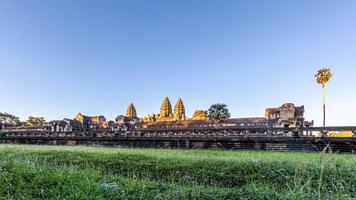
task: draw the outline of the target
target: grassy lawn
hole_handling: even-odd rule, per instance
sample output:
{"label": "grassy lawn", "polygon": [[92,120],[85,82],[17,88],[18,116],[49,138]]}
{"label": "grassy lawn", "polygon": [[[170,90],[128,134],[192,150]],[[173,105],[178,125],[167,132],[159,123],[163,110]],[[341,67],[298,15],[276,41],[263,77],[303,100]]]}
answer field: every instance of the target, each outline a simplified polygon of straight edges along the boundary
{"label": "grassy lawn", "polygon": [[11,145],[1,144],[0,149],[0,199],[320,199],[356,199],[356,155],[323,154],[317,153],[288,152],[245,151],[199,150],[142,149],[109,148],[104,147]]}

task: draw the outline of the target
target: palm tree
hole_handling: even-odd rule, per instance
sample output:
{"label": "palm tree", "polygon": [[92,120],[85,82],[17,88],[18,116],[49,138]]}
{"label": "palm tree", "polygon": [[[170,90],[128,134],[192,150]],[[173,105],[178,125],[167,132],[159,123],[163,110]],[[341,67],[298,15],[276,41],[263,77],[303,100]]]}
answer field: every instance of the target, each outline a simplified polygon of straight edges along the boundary
{"label": "palm tree", "polygon": [[326,94],[325,87],[326,84],[332,76],[331,71],[330,73],[330,68],[326,67],[325,67],[321,69],[320,69],[315,76],[316,77],[316,81],[317,83],[322,85],[323,95],[323,127],[325,127],[325,98]]}
{"label": "palm tree", "polygon": [[220,123],[218,124],[225,122],[229,117],[230,119],[230,114],[226,104],[221,104],[217,103],[212,105],[211,106],[208,111],[208,116],[209,120],[214,121],[212,122]]}

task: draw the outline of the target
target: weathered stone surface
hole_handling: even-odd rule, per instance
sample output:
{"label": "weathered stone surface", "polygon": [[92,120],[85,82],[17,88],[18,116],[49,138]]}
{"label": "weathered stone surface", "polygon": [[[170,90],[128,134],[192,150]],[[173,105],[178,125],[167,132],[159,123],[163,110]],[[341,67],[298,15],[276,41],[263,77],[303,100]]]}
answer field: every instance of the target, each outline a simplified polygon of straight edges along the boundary
{"label": "weathered stone surface", "polygon": [[19,125],[20,123],[19,118],[15,116],[5,112],[6,113],[0,113],[0,129],[4,128],[5,127],[14,127]]}
{"label": "weathered stone surface", "polygon": [[161,105],[160,112],[160,116],[158,117],[163,118],[167,118],[172,117],[172,109],[171,104],[168,97],[166,96],[163,101]]}
{"label": "weathered stone surface", "polygon": [[[228,120],[225,124],[227,126],[257,126],[280,127],[294,127],[313,126],[313,122],[308,122],[304,120],[304,106],[297,107],[292,103],[286,103],[281,106],[282,107],[270,108],[265,109],[265,117],[241,118],[232,118]],[[165,97],[161,105],[159,114],[149,114],[145,117],[141,118],[140,121],[149,124],[147,124],[142,127],[150,127],[154,126],[165,127],[177,127],[184,126],[189,127],[193,125],[193,124],[198,127],[207,125],[205,124],[208,120],[207,111],[203,110],[196,110],[191,118],[187,118],[185,115],[185,108],[182,100],[180,97],[177,101],[174,108],[173,113],[172,112],[172,107],[168,97]],[[188,121],[184,124],[180,124],[181,121]],[[153,122],[163,122],[163,124],[157,123],[150,123]]]}
{"label": "weathered stone surface", "polygon": [[161,105],[159,114],[149,114],[141,119],[141,122],[164,122],[177,121],[181,121],[186,119],[184,105],[181,99],[179,98],[174,108],[174,113],[172,113],[172,107],[170,101],[168,97],[165,97]]}
{"label": "weathered stone surface", "polygon": [[143,122],[155,122],[158,117],[158,115],[151,113],[141,119],[140,121]]}
{"label": "weathered stone surface", "polygon": [[103,116],[102,115],[98,116],[87,116],[80,113],[78,113],[74,120],[78,121],[84,126],[82,127],[91,128],[96,128],[106,123],[106,118]]}
{"label": "weathered stone surface", "polygon": [[203,110],[197,110],[193,113],[192,120],[205,120],[209,119],[207,117],[207,111]]}
{"label": "weathered stone surface", "polygon": [[133,104],[134,103],[130,103],[127,109],[126,116],[126,117],[135,118],[137,117],[136,109],[135,108]]}
{"label": "weathered stone surface", "polygon": [[182,101],[181,98],[179,98],[176,103],[175,107],[174,108],[174,120],[175,120],[179,121],[184,120],[186,119],[185,114],[185,109]]}
{"label": "weathered stone surface", "polygon": [[277,120],[279,124],[274,126],[278,127],[276,126],[298,126],[303,125],[304,121],[304,106],[297,107],[292,103],[286,103],[281,106],[282,107],[276,108],[267,108],[265,112],[265,118],[268,120]]}

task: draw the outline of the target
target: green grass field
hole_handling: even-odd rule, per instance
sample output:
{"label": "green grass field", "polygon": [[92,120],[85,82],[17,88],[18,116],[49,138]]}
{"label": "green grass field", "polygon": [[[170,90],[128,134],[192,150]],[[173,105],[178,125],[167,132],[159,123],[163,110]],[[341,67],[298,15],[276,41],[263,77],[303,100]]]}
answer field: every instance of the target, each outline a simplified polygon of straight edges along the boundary
{"label": "green grass field", "polygon": [[0,145],[0,199],[320,199],[356,199],[356,155],[346,155],[312,153],[292,152],[242,151],[204,150],[137,149],[111,148],[104,147],[56,146],[4,145]]}

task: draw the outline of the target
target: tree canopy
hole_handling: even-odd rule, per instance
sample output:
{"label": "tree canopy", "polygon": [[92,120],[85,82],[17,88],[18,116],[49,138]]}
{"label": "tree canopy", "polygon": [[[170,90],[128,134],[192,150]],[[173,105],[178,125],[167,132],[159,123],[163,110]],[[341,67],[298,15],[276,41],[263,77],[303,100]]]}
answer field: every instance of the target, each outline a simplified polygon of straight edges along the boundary
{"label": "tree canopy", "polygon": [[221,104],[217,103],[212,105],[211,106],[208,111],[208,116],[209,120],[217,123],[221,123],[225,122],[229,117],[230,119],[230,114],[226,104]]}
{"label": "tree canopy", "polygon": [[27,122],[26,120],[26,125],[29,126],[41,126],[45,125],[45,121],[44,117],[37,117],[29,116]]}
{"label": "tree canopy", "polygon": [[319,84],[323,85],[323,86],[329,81],[332,76],[332,72],[331,74],[330,69],[331,68],[325,67],[321,69],[320,69],[315,76],[316,78],[316,82]]}

